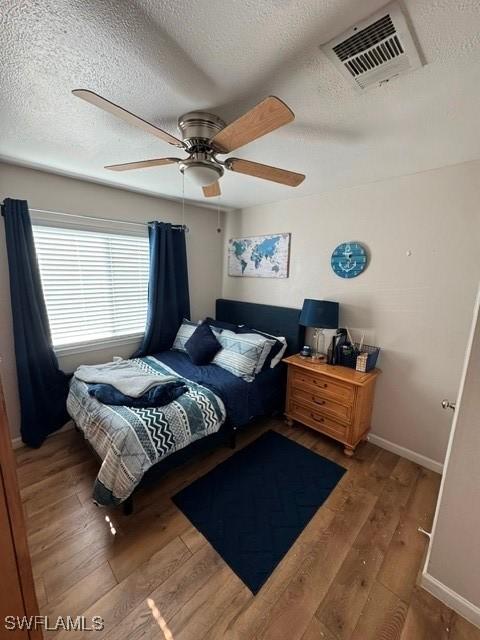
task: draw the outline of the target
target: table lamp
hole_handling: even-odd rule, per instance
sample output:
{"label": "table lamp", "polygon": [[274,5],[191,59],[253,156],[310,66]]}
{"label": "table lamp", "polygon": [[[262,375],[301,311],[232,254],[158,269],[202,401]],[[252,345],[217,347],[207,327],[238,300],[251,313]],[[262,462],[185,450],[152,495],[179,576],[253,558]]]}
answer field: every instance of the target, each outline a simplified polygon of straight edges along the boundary
{"label": "table lamp", "polygon": [[299,324],[303,326],[315,328],[314,338],[315,340],[315,349],[312,357],[317,359],[321,357],[325,351],[325,338],[324,329],[338,329],[339,303],[330,301],[310,299],[305,299],[303,305],[299,320]]}

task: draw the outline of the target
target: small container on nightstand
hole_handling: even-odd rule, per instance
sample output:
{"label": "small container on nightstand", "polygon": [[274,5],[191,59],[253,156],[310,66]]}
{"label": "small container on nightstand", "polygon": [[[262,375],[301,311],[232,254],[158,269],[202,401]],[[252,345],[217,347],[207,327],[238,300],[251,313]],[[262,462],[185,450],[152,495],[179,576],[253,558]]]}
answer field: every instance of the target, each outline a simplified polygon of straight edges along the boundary
{"label": "small container on nightstand", "polygon": [[379,368],[366,373],[359,372],[346,367],[330,365],[304,359],[296,354],[283,360],[288,366],[288,377],[286,407],[286,418],[289,425],[297,421],[339,441],[344,444],[344,453],[348,456],[352,456],[356,447],[360,441],[365,439],[370,428],[376,378],[380,373]]}

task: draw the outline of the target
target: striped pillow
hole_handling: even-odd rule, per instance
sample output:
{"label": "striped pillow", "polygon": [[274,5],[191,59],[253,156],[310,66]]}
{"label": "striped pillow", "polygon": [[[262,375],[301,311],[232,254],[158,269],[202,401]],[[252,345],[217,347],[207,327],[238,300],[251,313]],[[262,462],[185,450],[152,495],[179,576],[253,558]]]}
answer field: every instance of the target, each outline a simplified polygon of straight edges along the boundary
{"label": "striped pillow", "polygon": [[259,369],[260,370],[269,352],[265,353],[266,342],[273,342],[258,334],[249,333],[245,334],[238,334],[228,330],[223,330],[217,337],[223,348],[217,353],[212,362],[237,376],[249,381],[253,380],[260,361],[264,358]]}
{"label": "striped pillow", "polygon": [[[172,349],[178,351],[187,352],[185,345],[196,329],[198,328],[199,324],[190,321],[186,319],[184,319],[177,333],[175,340],[173,344]],[[213,327],[211,329],[217,339],[221,332],[220,330]]]}
{"label": "striped pillow", "polygon": [[197,324],[188,320],[184,319],[178,331],[174,342],[172,348],[174,350],[186,352],[185,344],[191,336],[197,327]]}

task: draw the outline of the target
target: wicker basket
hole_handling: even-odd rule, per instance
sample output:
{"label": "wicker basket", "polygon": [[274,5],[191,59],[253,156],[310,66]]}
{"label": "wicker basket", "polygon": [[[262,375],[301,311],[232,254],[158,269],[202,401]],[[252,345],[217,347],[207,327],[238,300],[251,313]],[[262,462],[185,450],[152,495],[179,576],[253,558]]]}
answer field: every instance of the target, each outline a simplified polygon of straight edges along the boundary
{"label": "wicker basket", "polygon": [[[339,355],[338,364],[344,366],[354,369],[357,369],[357,357],[359,354],[360,343],[354,343],[355,350],[350,354],[344,354],[342,349]],[[367,353],[367,360],[365,370],[367,372],[375,368],[380,351],[379,347],[364,344],[362,347],[362,353]]]}

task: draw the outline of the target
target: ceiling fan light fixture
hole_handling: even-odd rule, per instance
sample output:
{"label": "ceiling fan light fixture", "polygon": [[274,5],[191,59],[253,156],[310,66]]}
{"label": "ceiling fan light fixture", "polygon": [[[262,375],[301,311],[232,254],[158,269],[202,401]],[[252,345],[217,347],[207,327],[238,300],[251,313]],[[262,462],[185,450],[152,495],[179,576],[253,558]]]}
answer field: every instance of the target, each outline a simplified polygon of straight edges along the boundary
{"label": "ceiling fan light fixture", "polygon": [[181,169],[186,177],[194,184],[200,187],[211,185],[221,177],[223,173],[220,169],[212,165],[201,163],[189,163]]}

